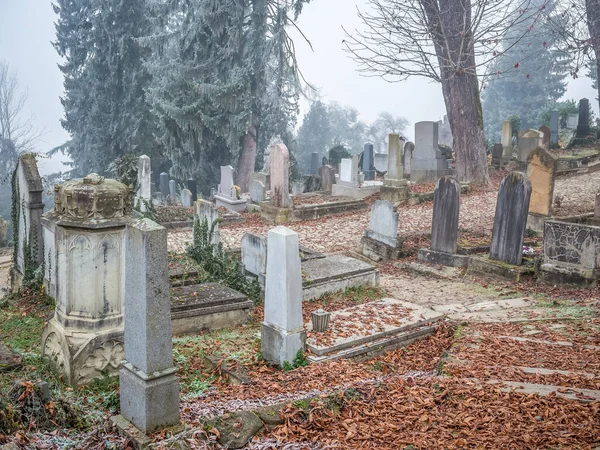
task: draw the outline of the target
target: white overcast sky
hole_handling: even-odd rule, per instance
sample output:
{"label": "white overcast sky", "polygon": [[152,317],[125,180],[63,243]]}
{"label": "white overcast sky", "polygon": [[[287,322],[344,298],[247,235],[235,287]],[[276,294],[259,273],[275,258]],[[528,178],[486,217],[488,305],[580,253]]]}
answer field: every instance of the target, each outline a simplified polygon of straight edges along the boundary
{"label": "white overcast sky", "polygon": [[[368,0],[313,0],[305,8],[299,20],[299,26],[311,41],[314,51],[300,39],[296,39],[297,60],[306,79],[319,88],[324,101],[334,101],[357,108],[363,120],[370,122],[381,111],[388,111],[396,115],[405,117],[412,123],[406,135],[413,137],[414,123],[423,120],[439,120],[445,112],[440,86],[421,78],[398,83],[389,83],[379,78],[362,77],[356,70],[356,65],[343,50],[342,41],[344,37],[342,25],[349,31],[362,27],[355,10],[357,6],[364,10]],[[54,24],[55,16],[49,0],[0,0],[0,59],[7,60],[11,68],[17,72],[22,87],[28,89],[29,97],[27,107],[34,116],[36,125],[46,130],[38,150],[44,152],[66,141],[69,135],[61,128],[60,122],[63,112],[59,98],[62,93],[62,77],[57,65],[59,58],[51,44],[55,36]],[[584,98],[594,99],[596,95],[588,79],[579,79],[570,82],[565,98]],[[305,101],[302,106],[301,120],[307,106]]]}

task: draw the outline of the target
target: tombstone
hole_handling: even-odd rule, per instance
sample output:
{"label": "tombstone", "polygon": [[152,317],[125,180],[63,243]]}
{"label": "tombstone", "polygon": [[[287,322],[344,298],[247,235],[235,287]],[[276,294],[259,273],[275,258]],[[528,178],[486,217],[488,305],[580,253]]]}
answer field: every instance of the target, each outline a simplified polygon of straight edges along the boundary
{"label": "tombstone", "polygon": [[266,190],[264,185],[261,181],[255,180],[251,180],[249,189],[251,201],[254,203],[260,203],[265,201],[265,192]]}
{"label": "tombstone", "polygon": [[509,160],[512,156],[513,151],[512,136],[512,124],[510,120],[506,120],[502,122],[501,143],[503,147],[503,157]]}
{"label": "tombstone", "polygon": [[388,161],[389,159],[387,154],[377,153],[375,154],[374,155],[374,167],[377,173],[378,172],[383,173],[383,172],[387,172],[388,168]]}
{"label": "tombstone", "polygon": [[463,267],[468,265],[469,258],[462,255],[457,255],[458,230],[459,220],[460,192],[460,185],[454,178],[447,176],[437,180],[434,195],[431,244],[429,249],[420,249],[418,253],[418,258],[429,263],[446,265],[456,267]]}
{"label": "tombstone", "polygon": [[351,183],[353,178],[352,175],[352,158],[342,158],[340,162],[339,173],[339,178],[340,182],[345,183]]}
{"label": "tombstone", "polygon": [[120,384],[120,407],[122,417],[129,421],[143,433],[147,433],[179,423],[179,382],[173,362],[172,344],[171,306],[168,264],[167,237],[167,229],[148,219],[142,219],[128,226],[125,259],[125,325],[124,329],[125,355],[119,376]]}
{"label": "tombstone", "polygon": [[537,148],[543,146],[543,134],[539,131],[530,129],[524,131],[520,136],[518,142],[518,150],[519,156],[518,158],[520,162],[525,163],[527,162],[527,159],[530,153]]}
{"label": "tombstone", "polygon": [[579,112],[577,129],[576,136],[578,138],[584,138],[588,136],[590,131],[589,121],[589,99],[584,98],[579,101]]}
{"label": "tombstone", "polygon": [[513,265],[520,265],[522,260],[523,244],[531,193],[531,184],[526,175],[519,172],[511,172],[501,182],[497,199],[489,258]]}
{"label": "tombstone", "polygon": [[503,158],[504,152],[502,143],[498,143],[493,146],[492,153],[492,165],[497,168],[500,168],[503,164]]}
{"label": "tombstone", "polygon": [[365,144],[363,152],[363,163],[362,170],[365,177],[365,181],[371,181],[375,180],[374,157],[373,148],[373,144]]}
{"label": "tombstone", "polygon": [[197,200],[197,183],[195,179],[189,178],[187,181],[187,186],[192,196],[192,202],[198,201]]}
{"label": "tombstone", "polygon": [[539,147],[531,153],[528,159],[527,176],[531,184],[531,193],[527,226],[531,229],[538,232],[543,232],[544,221],[552,215],[553,194],[557,169],[557,161],[549,152]]}
{"label": "tombstone", "polygon": [[539,128],[539,130],[542,134],[543,132],[541,147],[547,150],[550,149],[551,141],[551,129],[547,126],[544,125]]}
{"label": "tombstone", "polygon": [[569,114],[567,117],[566,128],[569,130],[575,130],[577,127],[579,118],[579,114],[575,113],[573,114]]}
{"label": "tombstone", "polygon": [[222,207],[235,212],[242,212],[247,210],[247,201],[237,198],[237,191],[234,186],[234,170],[232,166],[228,165],[229,166],[221,166],[221,176],[217,194],[215,194],[215,202],[218,207]]}
{"label": "tombstone", "polygon": [[191,207],[193,202],[192,201],[192,192],[188,189],[186,188],[181,191],[181,203],[183,207]]}
{"label": "tombstone", "polygon": [[596,218],[600,218],[600,191],[596,193],[595,200],[594,217]]}
{"label": "tombstone", "polygon": [[74,386],[86,384],[106,373],[116,375],[123,356],[123,281],[127,226],[131,221],[131,191],[129,187],[115,180],[105,179],[94,173],[82,179],[70,180],[55,188],[55,199],[54,210],[45,214],[42,218],[45,236],[48,240],[45,246],[47,253],[46,260],[52,271],[46,271],[45,285],[56,300],[55,314],[47,324],[42,335],[42,356],[50,360],[65,377],[67,382]]}
{"label": "tombstone", "polygon": [[164,172],[159,175],[159,180],[160,190],[162,198],[162,201],[166,201],[167,198],[170,192],[169,189],[169,178],[167,173]]}
{"label": "tombstone", "polygon": [[415,146],[414,142],[407,141],[404,147],[403,163],[404,173],[405,178],[410,178],[411,173],[412,159],[413,154]]}
{"label": "tombstone", "polygon": [[14,270],[12,272],[12,289],[15,294],[19,290],[29,264],[36,265],[30,269],[34,270],[45,261],[44,248],[44,233],[41,220],[44,206],[42,198],[43,184],[37,168],[36,156],[32,153],[21,153],[19,157],[13,176],[14,192],[18,199],[15,203],[18,210],[18,232],[16,236],[17,252]]}
{"label": "tombstone", "polygon": [[258,172],[254,172],[251,179],[256,180],[262,182],[265,187],[266,191],[270,190],[270,174],[268,173]]}
{"label": "tombstone", "polygon": [[310,173],[312,174],[316,174],[318,173],[319,163],[319,156],[317,152],[312,152],[311,155],[311,164]]}
{"label": "tombstone", "polygon": [[198,226],[202,226],[203,222],[206,220],[209,233],[213,230],[210,239],[211,244],[218,245],[220,242],[219,224],[220,220],[218,209],[213,203],[199,198],[194,204],[195,205],[194,218],[194,227]]}
{"label": "tombstone", "polygon": [[169,192],[170,198],[173,203],[175,203],[177,198],[176,183],[176,181],[174,180],[170,180],[169,183]]}
{"label": "tombstone", "polygon": [[376,200],[372,207],[370,218],[369,226],[361,240],[362,248],[362,254],[376,261],[384,259],[397,259],[399,255],[402,244],[398,237],[398,213],[396,208],[393,203],[385,200]]}
{"label": "tombstone", "polygon": [[415,150],[412,159],[411,180],[418,183],[434,181],[439,178],[448,174],[448,160],[443,156],[438,144],[438,126],[437,122],[419,122],[415,124]]}
{"label": "tombstone", "polygon": [[301,263],[299,253],[298,234],[282,225],[268,231],[268,246],[264,310],[264,321],[261,326],[261,349],[263,358],[268,362],[282,366],[286,361],[291,363],[299,351],[304,351],[306,336],[303,326],[302,313],[302,284]]}
{"label": "tombstone", "polygon": [[271,203],[272,205],[278,208],[289,208],[291,204],[289,192],[289,153],[287,148],[282,142],[271,147],[270,159]]}
{"label": "tombstone", "polygon": [[304,193],[305,189],[305,185],[304,181],[297,181],[292,183],[291,189],[292,191],[292,195],[298,195]]}
{"label": "tombstone", "polygon": [[407,201],[409,196],[409,189],[407,180],[404,179],[404,170],[402,158],[405,144],[398,134],[389,134],[388,164],[387,171],[385,178],[384,185],[380,191],[380,199],[389,201],[396,204],[400,202]]}
{"label": "tombstone", "polygon": [[250,233],[245,233],[242,238],[241,243],[241,262],[244,273],[249,273],[258,277],[259,284],[264,288],[266,279],[267,261],[267,241],[264,237]]}
{"label": "tombstone", "polygon": [[550,117],[550,147],[554,148],[558,145],[559,137],[559,126],[560,116],[558,110],[552,110]]}
{"label": "tombstone", "polygon": [[135,201],[139,205],[142,212],[146,212],[146,203],[152,202],[151,183],[151,161],[149,157],[145,155],[141,155],[138,160],[138,167],[137,182],[138,186],[137,197],[143,201]]}
{"label": "tombstone", "polygon": [[443,115],[443,120],[438,121],[438,125],[439,135],[438,142],[439,144],[447,147],[452,148],[453,144],[453,138],[452,134],[451,129],[447,115]]}
{"label": "tombstone", "polygon": [[333,184],[335,183],[335,175],[333,167],[329,165],[323,165],[319,170],[319,175],[321,179],[321,191],[331,192]]}

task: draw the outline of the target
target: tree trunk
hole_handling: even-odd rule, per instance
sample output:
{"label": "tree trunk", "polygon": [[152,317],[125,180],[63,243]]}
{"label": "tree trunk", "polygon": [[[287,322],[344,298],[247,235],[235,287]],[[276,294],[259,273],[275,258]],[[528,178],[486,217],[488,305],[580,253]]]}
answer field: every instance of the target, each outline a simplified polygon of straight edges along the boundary
{"label": "tree trunk", "polygon": [[596,82],[598,94],[597,100],[600,107],[600,0],[586,0],[585,3],[586,7],[587,23],[592,46],[595,56],[595,62],[598,76]]}
{"label": "tree trunk", "polygon": [[241,192],[249,192],[249,185],[254,171],[257,151],[257,138],[258,118],[254,114],[250,125],[244,137],[242,152],[239,159],[237,174],[237,184],[240,188]]}

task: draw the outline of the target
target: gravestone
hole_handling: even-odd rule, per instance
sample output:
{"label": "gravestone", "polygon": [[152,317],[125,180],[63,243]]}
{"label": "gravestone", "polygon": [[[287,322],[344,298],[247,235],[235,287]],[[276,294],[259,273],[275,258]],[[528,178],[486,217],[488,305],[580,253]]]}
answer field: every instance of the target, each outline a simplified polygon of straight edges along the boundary
{"label": "gravestone", "polygon": [[271,204],[278,208],[289,208],[291,204],[289,192],[289,153],[287,148],[282,142],[271,147],[270,156],[270,160]]}
{"label": "gravestone", "polygon": [[378,153],[374,153],[374,167],[377,173],[378,172],[387,172],[388,168],[388,164],[389,158],[387,154]]}
{"label": "gravestone", "polygon": [[169,183],[169,193],[171,201],[175,203],[177,199],[176,181],[174,180],[170,180]]}
{"label": "gravestone", "polygon": [[319,154],[316,152],[312,152],[311,155],[311,166],[310,173],[312,174],[316,174],[318,173],[319,163]]}
{"label": "gravestone", "polygon": [[452,148],[453,144],[453,138],[452,134],[451,129],[447,115],[443,115],[443,120],[438,121],[439,137],[439,144],[443,145],[447,147]]}
{"label": "gravestone", "polygon": [[265,201],[265,192],[266,190],[264,185],[261,181],[255,180],[250,181],[250,198],[253,203],[259,203]]}
{"label": "gravestone", "polygon": [[380,191],[380,199],[389,201],[396,204],[397,203],[407,201],[409,196],[409,189],[407,180],[404,179],[404,170],[402,158],[405,144],[398,134],[389,134],[388,166],[384,184]]}
{"label": "gravestone", "polygon": [[551,129],[547,126],[544,125],[539,128],[539,132],[543,133],[541,147],[547,150],[550,148],[551,142]]}
{"label": "gravestone", "polygon": [[457,255],[458,230],[459,220],[460,196],[460,185],[454,178],[447,176],[437,180],[434,195],[432,226],[432,233],[430,249],[419,249],[418,258],[431,263],[447,265],[457,267],[462,267],[468,265],[469,258],[462,255]]}
{"label": "gravestone", "polygon": [[141,431],[147,433],[179,423],[179,382],[173,362],[172,344],[171,306],[168,264],[167,237],[167,229],[148,219],[141,219],[128,227],[125,257],[125,325],[124,329],[125,355],[120,373],[120,403],[121,415]]}
{"label": "gravestone", "polygon": [[319,175],[321,179],[321,191],[331,192],[332,186],[335,182],[335,176],[333,168],[329,165],[323,165],[319,170]]}
{"label": "gravestone", "polygon": [[163,202],[166,201],[167,198],[170,192],[169,189],[169,177],[167,173],[164,172],[159,175],[159,184],[160,188],[161,198]]}
{"label": "gravestone", "polygon": [[304,193],[305,189],[305,185],[304,181],[297,181],[293,182],[291,187],[292,193],[292,195],[298,195]]}
{"label": "gravestone", "polygon": [[529,155],[532,151],[539,147],[543,147],[542,137],[543,137],[541,132],[533,129],[529,129],[524,131],[519,138],[518,142],[519,162],[526,163]]}
{"label": "gravestone", "polygon": [[527,175],[531,184],[531,194],[529,206],[529,213],[527,227],[537,232],[543,232],[544,223],[552,214],[553,195],[557,168],[557,161],[549,152],[539,147],[531,153],[528,159]]}
{"label": "gravestone", "polygon": [[559,126],[560,116],[558,110],[552,110],[550,117],[550,147],[554,148],[558,145],[559,137]]}
{"label": "gravestone", "polygon": [[145,202],[149,203],[152,199],[151,188],[151,161],[149,157],[145,155],[141,155],[138,160],[138,167],[137,180],[138,188],[137,197],[143,201],[136,200],[136,204],[139,204],[141,211],[145,213],[146,209]]}
{"label": "gravestone", "polygon": [[579,109],[578,122],[576,136],[578,138],[584,138],[588,136],[590,131],[589,121],[589,99],[584,98],[579,101]]}
{"label": "gravestone", "polygon": [[259,172],[254,172],[251,179],[256,180],[262,182],[265,187],[266,191],[270,190],[270,175],[269,173]]}
{"label": "gravestone", "polygon": [[504,155],[503,147],[501,143],[498,143],[493,146],[492,153],[492,165],[497,168],[501,167],[503,163],[503,153]]}
{"label": "gravestone", "polygon": [[261,349],[263,358],[268,362],[281,366],[287,361],[291,363],[299,351],[304,351],[306,336],[303,326],[302,313],[302,284],[301,263],[299,253],[298,234],[282,225],[268,231],[268,248],[266,278],[264,310],[264,321],[261,326]]}
{"label": "gravestone", "polygon": [[511,172],[501,182],[497,199],[489,258],[513,265],[520,265],[522,260],[523,244],[531,193],[531,184],[526,175],[519,172]]}
{"label": "gravestone", "polygon": [[594,217],[596,218],[600,218],[600,191],[596,193],[595,200]]}
{"label": "gravestone", "polygon": [[396,206],[391,202],[384,200],[378,200],[373,203],[370,218],[369,227],[365,232],[361,241],[362,245],[362,254],[376,261],[384,259],[397,259],[402,245],[401,241],[398,238],[398,214]]}
{"label": "gravestone", "polygon": [[43,184],[37,168],[36,156],[32,153],[21,153],[18,159],[17,166],[13,172],[15,189],[13,195],[17,195],[18,221],[17,252],[16,263],[12,275],[12,292],[17,292],[21,285],[26,266],[30,262],[38,266],[45,261],[44,250],[44,234],[41,221],[44,205],[42,198]]}
{"label": "gravestone", "polygon": [[512,124],[510,120],[506,120],[502,122],[501,142],[503,149],[503,157],[509,160],[512,156],[513,151],[512,136]]}
{"label": "gravestone", "polygon": [[214,245],[218,245],[220,241],[219,223],[220,221],[218,209],[213,203],[199,198],[194,204],[195,208],[194,216],[195,220],[194,227],[202,225],[205,220],[206,220],[209,233],[213,230],[209,241]]}
{"label": "gravestone", "polygon": [[192,196],[192,202],[198,201],[197,200],[197,183],[195,179],[189,178],[187,181],[187,186]]}
{"label": "gravestone", "polygon": [[448,160],[443,156],[438,144],[438,126],[437,122],[429,122],[419,122],[415,124],[415,148],[411,165],[411,180],[418,183],[433,181],[448,174]]}
{"label": "gravestone", "polygon": [[353,178],[352,173],[353,162],[351,158],[342,158],[340,162],[339,175],[339,181],[342,183],[352,183]]}
{"label": "gravestone", "polygon": [[241,241],[241,262],[244,273],[248,273],[258,276],[259,284],[263,287],[265,286],[267,263],[267,241],[265,237],[250,233],[245,233]]}
{"label": "gravestone", "polygon": [[410,178],[411,173],[412,159],[413,154],[415,146],[414,142],[407,141],[404,147],[403,163],[404,173],[404,177]]}
{"label": "gravestone", "polygon": [[373,181],[375,178],[374,157],[373,144],[365,144],[363,152],[363,163],[362,170],[364,174],[365,181]]}
{"label": "gravestone", "polygon": [[575,130],[577,127],[579,118],[579,114],[575,113],[573,114],[569,114],[567,117],[566,128],[569,130]]}
{"label": "gravestone", "polygon": [[183,207],[191,207],[192,205],[192,192],[188,189],[186,188],[181,191],[181,203]]}
{"label": "gravestone", "polygon": [[221,176],[220,183],[218,187],[218,191],[215,195],[215,202],[218,207],[222,207],[235,212],[242,212],[247,210],[247,201],[237,198],[237,191],[234,186],[234,170],[232,166],[228,165],[229,166],[221,166]]}

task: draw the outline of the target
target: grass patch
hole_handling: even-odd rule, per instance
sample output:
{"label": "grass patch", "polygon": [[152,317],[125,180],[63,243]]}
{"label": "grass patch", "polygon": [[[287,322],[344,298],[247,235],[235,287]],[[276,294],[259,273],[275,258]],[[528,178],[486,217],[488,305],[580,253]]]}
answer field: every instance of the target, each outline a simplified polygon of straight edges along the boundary
{"label": "grass patch", "polygon": [[592,308],[587,306],[578,306],[565,299],[554,299],[550,300],[541,295],[540,297],[536,298],[536,306],[542,308],[547,308],[553,315],[562,317],[567,316],[577,318],[591,317],[593,314]]}

